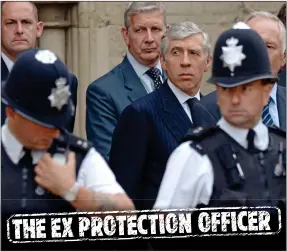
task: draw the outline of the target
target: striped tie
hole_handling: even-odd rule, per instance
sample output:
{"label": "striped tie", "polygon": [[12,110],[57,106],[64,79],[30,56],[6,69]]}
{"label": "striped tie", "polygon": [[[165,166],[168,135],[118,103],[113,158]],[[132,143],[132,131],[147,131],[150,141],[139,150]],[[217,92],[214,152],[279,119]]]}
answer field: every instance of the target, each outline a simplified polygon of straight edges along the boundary
{"label": "striped tie", "polygon": [[271,101],[271,99],[270,97],[268,104],[264,107],[263,111],[262,118],[263,123],[267,126],[273,126],[274,124],[274,123],[270,114],[269,109],[269,105]]}

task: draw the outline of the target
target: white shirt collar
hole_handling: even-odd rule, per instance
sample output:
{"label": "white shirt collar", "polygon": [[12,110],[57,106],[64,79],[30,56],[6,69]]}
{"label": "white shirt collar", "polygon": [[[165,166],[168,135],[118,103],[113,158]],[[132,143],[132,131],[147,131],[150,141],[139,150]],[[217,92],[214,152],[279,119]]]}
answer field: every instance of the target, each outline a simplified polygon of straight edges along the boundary
{"label": "white shirt collar", "polygon": [[[222,117],[218,122],[217,125],[230,136],[242,146],[246,149],[247,149],[248,144],[247,139],[248,129],[239,128],[235,127],[229,123]],[[262,123],[261,119],[253,128],[256,134],[254,140],[254,144],[256,148],[262,151],[267,149],[268,148],[269,140],[268,128]]]}
{"label": "white shirt collar", "polygon": [[[172,91],[177,98],[181,105],[185,103],[188,99],[192,98],[192,96],[190,96],[181,90],[177,87],[168,79],[167,82]],[[199,101],[200,99],[200,91],[198,91],[196,95],[193,97],[196,97]]]}
{"label": "white shirt collar", "polygon": [[[23,146],[16,138],[11,132],[8,127],[6,123],[2,127],[2,142],[6,152],[11,161],[16,165],[17,165],[20,160],[23,156],[24,155]],[[33,164],[36,164],[41,158],[44,153],[44,151],[34,151],[34,149],[31,153],[33,160]]]}
{"label": "white shirt collar", "polygon": [[12,68],[14,64],[14,62],[10,59],[2,52],[1,55],[8,69],[9,73],[10,73]]}
{"label": "white shirt collar", "polygon": [[[139,63],[132,55],[129,51],[127,54],[127,57],[129,61],[134,69],[136,73],[139,78],[146,73],[147,70],[151,68],[149,67],[148,67]],[[156,66],[154,67],[159,69],[162,75],[162,68],[160,62],[160,60],[158,60],[158,62]]]}
{"label": "white shirt collar", "polygon": [[270,96],[272,99],[272,100],[275,104],[276,106],[277,104],[277,83],[275,83],[272,88],[271,93],[270,91]]}

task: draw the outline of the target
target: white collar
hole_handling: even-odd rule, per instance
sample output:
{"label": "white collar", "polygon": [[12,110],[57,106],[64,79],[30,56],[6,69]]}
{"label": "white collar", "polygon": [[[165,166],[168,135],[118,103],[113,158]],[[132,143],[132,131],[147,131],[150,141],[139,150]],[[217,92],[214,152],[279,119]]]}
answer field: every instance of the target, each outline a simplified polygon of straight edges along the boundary
{"label": "white collar", "polygon": [[[242,146],[243,146],[246,150],[248,145],[247,140],[248,129],[239,128],[235,127],[229,123],[222,117],[218,122],[217,125],[230,136]],[[269,137],[268,128],[262,123],[261,119],[253,128],[256,134],[254,140],[254,144],[256,148],[262,151],[267,149],[268,147],[269,141]]]}
{"label": "white collar", "polygon": [[[146,73],[146,71],[150,69],[150,67],[148,67],[139,63],[133,56],[129,51],[127,54],[127,57],[129,61],[134,69],[136,73],[139,78]],[[160,62],[160,60],[158,60],[158,62],[156,66],[154,67],[159,69],[162,75],[162,68]]]}
{"label": "white collar", "polygon": [[270,91],[270,96],[272,99],[272,100],[275,104],[276,106],[277,104],[277,83],[275,83],[272,88],[271,93]]}
{"label": "white collar", "polygon": [[[16,165],[17,165],[19,161],[23,156],[24,155],[23,146],[16,138],[11,132],[8,127],[6,123],[2,127],[2,142],[6,152],[11,161]],[[32,150],[31,153],[33,160],[33,164],[36,164],[41,158],[44,153],[44,151],[36,151]]]}
{"label": "white collar", "polygon": [[14,62],[10,59],[2,52],[1,55],[8,69],[9,73],[10,73],[13,66],[14,66]]}
{"label": "white collar", "polygon": [[[168,79],[167,82],[172,91],[177,98],[181,105],[185,103],[188,99],[193,98],[192,96],[190,96],[181,90],[177,87]],[[200,91],[198,91],[196,95],[194,97],[196,97],[199,101],[200,99]]]}

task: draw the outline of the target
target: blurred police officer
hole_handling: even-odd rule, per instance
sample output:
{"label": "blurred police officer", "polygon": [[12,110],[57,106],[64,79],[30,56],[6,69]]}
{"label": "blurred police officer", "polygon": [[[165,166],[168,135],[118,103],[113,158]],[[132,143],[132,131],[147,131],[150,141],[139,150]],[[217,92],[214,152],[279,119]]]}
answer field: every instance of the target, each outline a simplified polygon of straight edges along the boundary
{"label": "blurred police officer", "polygon": [[[10,73],[16,58],[23,51],[37,47],[37,40],[41,37],[44,27],[44,23],[40,21],[37,7],[34,2],[24,1],[18,2],[5,1],[1,1],[1,81],[5,81]],[[77,97],[78,81],[75,75],[70,73],[71,83],[70,91],[74,106],[77,107]],[[73,115],[70,121],[66,121],[66,128],[68,131],[73,132],[75,121],[75,114]],[[1,127],[5,122],[6,117],[5,108],[5,104],[1,103]]]}
{"label": "blurred police officer", "polygon": [[[77,210],[88,211],[95,211],[132,209],[133,205],[121,187],[116,181],[114,175],[103,159],[90,143],[69,133],[64,128],[66,123],[73,114],[70,88],[69,73],[62,61],[52,52],[48,50],[32,49],[23,53],[17,58],[7,81],[2,90],[2,99],[6,106],[7,121],[2,127],[1,153],[2,163],[2,179],[1,183],[2,193],[2,219],[5,226],[5,219],[15,213],[42,213],[65,212]],[[18,248],[12,245],[13,250]]]}
{"label": "blurred police officer", "polygon": [[[222,116],[217,126],[193,129],[178,148],[172,154],[168,162],[167,167],[154,208],[185,208],[207,206],[211,207],[240,206],[281,206],[284,210],[285,192],[285,165],[284,161],[285,153],[286,133],[276,128],[266,127],[262,122],[261,116],[263,108],[269,100],[269,94],[272,88],[272,82],[277,80],[272,74],[266,48],[260,36],[243,23],[238,23],[232,28],[220,35],[215,46],[212,77],[207,81],[216,85],[218,102]],[[233,249],[247,248],[252,250],[254,244],[259,247],[258,241],[247,246],[243,241],[244,246],[240,246],[242,239],[232,244],[231,239],[227,236],[223,242],[221,237],[219,243],[224,243],[220,248]],[[273,248],[285,246],[285,241],[273,243]],[[263,236],[267,241],[264,245],[269,242],[268,236]],[[210,244],[215,245],[211,238]],[[267,112],[265,116],[271,116]]]}

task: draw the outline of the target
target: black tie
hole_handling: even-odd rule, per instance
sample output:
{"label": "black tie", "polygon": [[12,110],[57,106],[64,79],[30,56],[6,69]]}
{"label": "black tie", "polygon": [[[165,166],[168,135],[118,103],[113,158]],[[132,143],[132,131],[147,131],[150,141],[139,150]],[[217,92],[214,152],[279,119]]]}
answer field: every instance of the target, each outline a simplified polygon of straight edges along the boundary
{"label": "black tie", "polygon": [[248,150],[252,151],[256,149],[254,144],[255,132],[253,129],[250,129],[247,135],[248,149]]}
{"label": "black tie", "polygon": [[19,166],[23,167],[27,167],[32,165],[32,159],[31,150],[26,148],[26,147],[23,148],[24,154],[22,158],[21,158],[19,162]]}
{"label": "black tie", "polygon": [[32,165],[32,159],[31,150],[24,147],[23,149],[24,153],[23,157],[20,160],[18,164],[21,167],[22,171],[22,193],[21,204],[22,210],[26,211],[27,201],[27,183],[29,170]]}
{"label": "black tie", "polygon": [[194,104],[198,102],[198,100],[195,96],[194,98],[189,98],[186,102],[188,105],[190,109],[191,116],[194,123],[195,113],[194,115],[194,110],[193,108]]}
{"label": "black tie", "polygon": [[155,90],[156,89],[157,89],[161,86],[162,82],[160,76],[161,74],[159,69],[157,68],[150,68],[150,69],[146,71],[146,74],[150,77],[151,77],[154,83]]}

